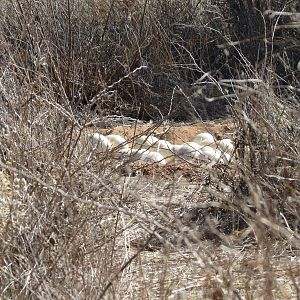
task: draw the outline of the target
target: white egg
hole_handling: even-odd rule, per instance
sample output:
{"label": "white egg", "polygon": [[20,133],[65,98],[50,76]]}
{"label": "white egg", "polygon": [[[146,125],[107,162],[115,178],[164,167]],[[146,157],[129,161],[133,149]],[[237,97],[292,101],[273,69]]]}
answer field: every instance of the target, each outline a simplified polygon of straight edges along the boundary
{"label": "white egg", "polygon": [[209,133],[205,132],[203,133],[199,133],[201,134],[196,135],[192,142],[194,142],[200,145],[201,146],[208,146],[215,147],[215,140],[214,136]]}
{"label": "white egg", "polygon": [[165,140],[160,140],[155,143],[155,148],[156,152],[160,153],[164,158],[167,164],[175,161],[175,154],[173,150],[173,144]]}
{"label": "white egg", "polygon": [[225,152],[226,153],[232,154],[235,148],[233,141],[230,139],[223,139],[219,141],[218,140],[218,145],[221,151]]}
{"label": "white egg", "polygon": [[134,140],[134,145],[136,148],[140,148],[147,149],[153,148],[153,146],[159,139],[153,136],[148,136],[144,135],[139,137]]}
{"label": "white egg", "polygon": [[194,142],[189,142],[181,145],[174,145],[173,148],[174,153],[180,158],[185,159],[183,160],[200,159],[204,156],[203,155],[201,151],[201,146],[198,144]]}
{"label": "white egg", "polygon": [[102,152],[106,152],[110,150],[112,148],[112,144],[110,142],[105,136],[98,133],[93,133],[95,134],[90,134],[88,137],[88,139],[92,146],[94,150],[96,150]]}
{"label": "white egg", "polygon": [[166,165],[166,162],[163,155],[158,152],[148,152],[146,153],[144,152],[141,157],[140,160],[148,162],[158,163],[162,165]]}
{"label": "white egg", "polygon": [[204,146],[206,147],[202,147],[201,151],[202,151],[203,156],[207,158],[209,161],[213,161],[217,162],[220,161],[221,157],[222,154],[220,150],[214,148],[209,146]]}
{"label": "white egg", "polygon": [[122,136],[118,135],[110,134],[112,135],[107,135],[106,137],[111,143],[114,148],[120,146],[121,149],[129,149],[127,142]]}

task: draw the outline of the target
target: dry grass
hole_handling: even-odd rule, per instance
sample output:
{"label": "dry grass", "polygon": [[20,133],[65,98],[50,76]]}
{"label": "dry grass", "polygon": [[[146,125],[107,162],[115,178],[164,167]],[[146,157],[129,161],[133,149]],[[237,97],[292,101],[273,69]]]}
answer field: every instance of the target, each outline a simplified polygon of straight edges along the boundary
{"label": "dry grass", "polygon": [[[250,6],[253,1],[228,2],[228,15],[208,1],[150,1],[26,1],[16,0],[0,2],[0,146],[1,165],[0,204],[0,299],[285,299],[299,299],[299,257],[300,144],[299,71],[296,66],[300,38],[293,17],[282,15],[282,7],[263,0],[259,9],[252,7],[248,13],[262,16],[258,27],[249,33],[249,39],[241,40],[241,34],[226,16]],[[237,162],[210,168],[195,162],[161,167],[128,161],[117,161],[112,153],[91,152],[82,142],[86,133],[90,131],[121,133],[129,138],[142,133],[151,133],[174,141],[189,140],[197,131],[206,129],[220,137],[235,137]],[[231,119],[200,122],[198,118],[214,116],[220,109],[227,112],[230,106]],[[179,126],[173,119],[198,120],[186,126]],[[260,49],[255,61],[253,51],[247,54],[247,43]],[[145,124],[132,117],[156,118],[157,122]],[[285,12],[298,8],[292,1],[286,4]],[[277,9],[270,17],[265,9]],[[257,29],[266,31],[262,39]]]}

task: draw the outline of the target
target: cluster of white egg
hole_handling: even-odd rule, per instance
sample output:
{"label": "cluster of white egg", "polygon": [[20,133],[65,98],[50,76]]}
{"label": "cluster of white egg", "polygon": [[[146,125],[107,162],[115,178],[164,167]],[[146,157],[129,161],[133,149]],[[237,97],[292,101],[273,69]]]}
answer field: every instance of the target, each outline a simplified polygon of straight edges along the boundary
{"label": "cluster of white egg", "polygon": [[205,161],[211,164],[219,163],[229,163],[232,159],[233,154],[235,147],[233,141],[229,139],[216,140],[209,132],[197,134],[192,141],[181,144],[172,144],[166,140],[162,140],[150,135],[144,135],[127,141],[119,135],[109,135],[105,136],[98,133],[88,135],[88,142],[95,151],[104,152],[112,151],[115,157],[119,159],[129,157],[134,160],[140,160],[148,162],[157,163],[161,165],[165,165],[180,160],[184,161],[199,160]]}

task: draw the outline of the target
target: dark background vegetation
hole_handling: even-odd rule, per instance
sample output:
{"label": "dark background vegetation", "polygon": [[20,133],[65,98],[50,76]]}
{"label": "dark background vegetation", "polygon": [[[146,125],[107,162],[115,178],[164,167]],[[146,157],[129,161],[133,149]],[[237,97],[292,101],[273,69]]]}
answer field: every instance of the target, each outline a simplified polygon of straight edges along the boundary
{"label": "dark background vegetation", "polygon": [[[292,16],[280,16],[272,17],[272,10],[295,12],[299,9],[297,1],[133,1],[76,1],[4,2],[1,16],[3,40],[2,56],[4,60],[8,52],[14,55],[15,62],[19,69],[19,81],[25,80],[23,76],[33,81],[44,75],[57,89],[57,98],[66,97],[72,106],[79,109],[91,103],[93,97],[98,97],[91,109],[148,119],[170,118],[175,120],[190,119],[195,115],[194,106],[201,117],[208,118],[229,114],[229,110],[225,105],[232,102],[232,96],[208,103],[205,98],[217,98],[222,95],[232,94],[232,88],[216,84],[221,79],[272,78],[271,85],[284,86],[295,85],[299,79],[299,72],[296,68],[299,58],[299,28],[287,27],[294,21]],[[283,88],[276,88],[276,94],[290,92]],[[199,82],[200,78],[206,73],[210,75]],[[31,71],[23,71],[29,67]],[[143,68],[135,72],[141,65]]]}

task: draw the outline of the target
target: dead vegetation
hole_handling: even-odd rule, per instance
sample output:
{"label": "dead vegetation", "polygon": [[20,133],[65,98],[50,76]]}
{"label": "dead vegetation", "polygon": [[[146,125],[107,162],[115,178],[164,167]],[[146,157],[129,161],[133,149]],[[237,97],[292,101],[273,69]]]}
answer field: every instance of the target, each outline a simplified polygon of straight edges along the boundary
{"label": "dead vegetation", "polygon": [[[300,143],[299,72],[300,36],[296,1],[254,1],[228,1],[223,7],[221,1],[27,1],[15,0],[0,2],[0,152],[1,158],[0,215],[0,299],[299,299],[299,258]],[[88,131],[123,133],[128,139],[142,132],[177,141],[188,140],[196,132],[204,129],[222,137],[235,137],[237,162],[227,165],[217,165],[212,168],[193,162],[161,167],[114,159],[113,153],[89,153],[81,142]],[[204,122],[199,120],[230,114],[230,118]],[[180,126],[173,120],[183,120],[198,122]],[[247,8],[250,13],[236,19],[236,15]],[[137,118],[154,119],[154,123],[144,123]]]}

